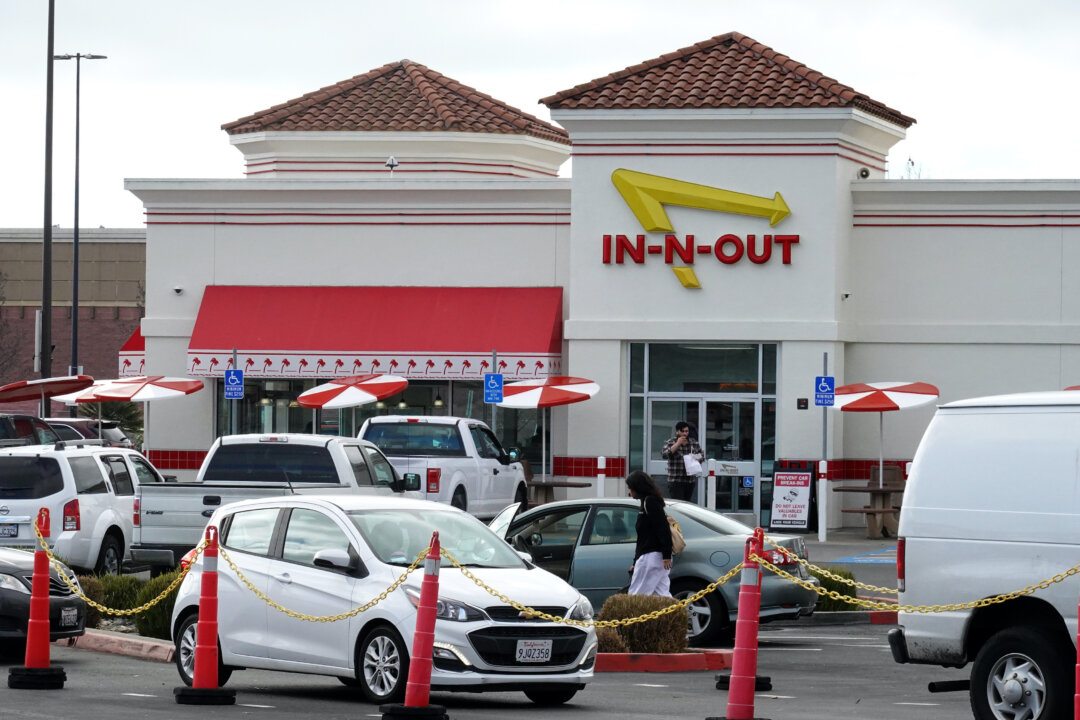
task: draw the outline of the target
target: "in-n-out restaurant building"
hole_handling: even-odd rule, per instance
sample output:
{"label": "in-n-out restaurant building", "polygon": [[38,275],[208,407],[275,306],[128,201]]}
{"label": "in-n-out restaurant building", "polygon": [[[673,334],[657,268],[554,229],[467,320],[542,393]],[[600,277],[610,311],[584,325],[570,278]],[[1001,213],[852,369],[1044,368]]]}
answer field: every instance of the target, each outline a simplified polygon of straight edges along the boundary
{"label": "in-n-out restaurant building", "polygon": [[[373,413],[455,414],[493,419],[481,388],[482,373],[500,370],[508,381],[563,375],[587,377],[602,387],[592,400],[551,410],[548,446],[555,475],[595,476],[600,455],[613,479],[639,467],[663,477],[660,447],[683,418],[695,426],[706,452],[736,476],[723,481],[717,507],[734,510],[767,509],[773,473],[783,460],[830,458],[842,477],[865,477],[879,450],[877,416],[826,411],[814,405],[814,378],[825,373],[843,383],[901,380],[930,382],[941,389],[941,401],[1004,392],[1062,388],[1080,380],[1080,183],[1072,181],[937,181],[884,179],[888,153],[915,120],[738,33],[722,35],[544,98],[555,127],[411,61],[395,62],[223,126],[246,163],[244,180],[133,179],[126,186],[144,202],[148,229],[144,372],[205,378],[209,390],[150,409],[148,444],[155,464],[186,479],[219,433],[309,431],[313,413],[294,403],[301,391],[333,377],[374,372],[404,375],[411,386],[389,405],[318,414],[319,432],[351,434]],[[930,405],[885,417],[884,458],[899,465],[910,458],[934,408]],[[539,464],[538,412],[498,409],[495,424],[505,445],[522,447]],[[224,400],[222,372],[234,365],[245,377],[244,400]],[[558,178],[559,167],[573,157],[572,178]],[[621,481],[609,479],[607,494],[621,493]]]}

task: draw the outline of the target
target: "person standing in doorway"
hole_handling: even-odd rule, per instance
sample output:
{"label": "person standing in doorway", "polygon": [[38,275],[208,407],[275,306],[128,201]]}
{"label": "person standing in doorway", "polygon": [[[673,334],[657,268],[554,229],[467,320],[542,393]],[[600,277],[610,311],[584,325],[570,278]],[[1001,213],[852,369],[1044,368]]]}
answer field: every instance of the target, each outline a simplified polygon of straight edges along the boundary
{"label": "person standing in doorway", "polygon": [[690,427],[688,423],[681,421],[675,425],[676,434],[665,443],[661,451],[661,457],[667,461],[667,476],[669,492],[672,499],[688,500],[692,498],[697,485],[697,476],[692,476],[687,472],[684,457],[689,455],[697,459],[699,463],[704,462],[704,454],[697,440],[690,437]]}
{"label": "person standing in doorway", "polygon": [[662,494],[651,477],[643,471],[634,471],[626,478],[626,485],[631,497],[642,502],[635,526],[637,537],[634,561],[628,593],[671,597],[669,575],[672,564],[672,547],[671,532],[664,509],[665,504]]}

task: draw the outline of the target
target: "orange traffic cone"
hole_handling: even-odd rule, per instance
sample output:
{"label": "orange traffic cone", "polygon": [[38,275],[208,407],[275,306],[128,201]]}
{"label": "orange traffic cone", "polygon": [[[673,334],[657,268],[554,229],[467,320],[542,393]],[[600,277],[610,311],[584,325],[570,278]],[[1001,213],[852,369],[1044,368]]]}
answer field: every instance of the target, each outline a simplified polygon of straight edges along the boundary
{"label": "orange traffic cone", "polygon": [[[49,595],[50,575],[48,555],[39,543],[34,556],[34,565],[25,657],[25,665],[9,669],[8,687],[16,689],[62,689],[66,680],[66,674],[62,667],[50,667],[50,602]],[[43,539],[50,536],[48,508],[41,508],[35,522]]]}

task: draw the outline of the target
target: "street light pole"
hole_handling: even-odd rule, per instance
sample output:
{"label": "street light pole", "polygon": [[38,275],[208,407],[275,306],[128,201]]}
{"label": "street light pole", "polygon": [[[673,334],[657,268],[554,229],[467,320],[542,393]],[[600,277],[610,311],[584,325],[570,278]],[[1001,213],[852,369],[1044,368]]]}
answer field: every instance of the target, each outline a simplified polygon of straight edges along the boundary
{"label": "street light pole", "polygon": [[80,142],[80,106],[81,84],[81,60],[108,59],[103,55],[77,53],[52,56],[56,60],[76,60],[75,142],[74,191],[73,259],[72,282],[71,353],[70,375],[80,374],[78,359],[78,322],[79,300],[79,214]]}

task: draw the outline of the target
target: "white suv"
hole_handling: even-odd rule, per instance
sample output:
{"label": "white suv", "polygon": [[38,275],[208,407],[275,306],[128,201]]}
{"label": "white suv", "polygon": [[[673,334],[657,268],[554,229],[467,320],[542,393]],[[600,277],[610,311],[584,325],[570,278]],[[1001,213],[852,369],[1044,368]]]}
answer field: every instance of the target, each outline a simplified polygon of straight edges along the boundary
{"label": "white suv", "polygon": [[37,543],[32,524],[43,506],[49,510],[51,535],[48,540],[55,553],[71,566],[101,574],[118,574],[132,538],[134,487],[141,482],[164,482],[159,473],[140,453],[130,449],[99,446],[97,440],[77,443],[58,443],[51,447],[0,449],[0,546],[34,547]]}

